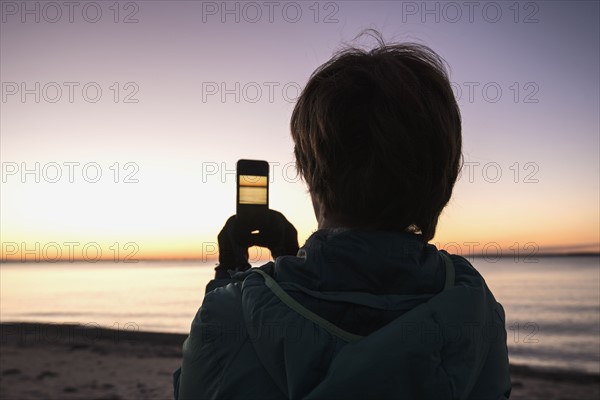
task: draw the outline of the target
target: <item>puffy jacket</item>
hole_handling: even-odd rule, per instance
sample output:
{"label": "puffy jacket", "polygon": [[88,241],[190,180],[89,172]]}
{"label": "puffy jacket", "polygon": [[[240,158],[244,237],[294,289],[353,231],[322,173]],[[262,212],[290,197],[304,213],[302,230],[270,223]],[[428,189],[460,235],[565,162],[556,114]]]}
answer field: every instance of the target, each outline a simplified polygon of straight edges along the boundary
{"label": "puffy jacket", "polygon": [[190,335],[184,343],[182,367],[174,373],[175,399],[508,399],[511,389],[503,308],[494,298],[482,277],[465,258],[440,251],[433,245],[423,244],[413,234],[354,230],[319,230],[313,234],[295,256],[278,257],[275,262],[235,275],[238,281],[208,292],[192,323]]}

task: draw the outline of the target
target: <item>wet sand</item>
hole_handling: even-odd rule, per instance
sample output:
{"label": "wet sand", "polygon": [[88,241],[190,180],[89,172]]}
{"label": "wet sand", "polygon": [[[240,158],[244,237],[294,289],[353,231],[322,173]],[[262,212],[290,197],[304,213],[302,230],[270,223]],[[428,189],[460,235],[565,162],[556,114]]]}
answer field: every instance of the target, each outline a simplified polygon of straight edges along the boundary
{"label": "wet sand", "polygon": [[[124,331],[119,331],[62,324],[43,324],[5,323],[0,325],[0,400],[51,399],[173,399],[172,372],[179,367],[181,360],[181,346],[187,335],[179,334]],[[546,371],[523,366],[511,366],[513,389],[511,399],[574,399],[583,400],[600,398],[600,376],[568,371]]]}

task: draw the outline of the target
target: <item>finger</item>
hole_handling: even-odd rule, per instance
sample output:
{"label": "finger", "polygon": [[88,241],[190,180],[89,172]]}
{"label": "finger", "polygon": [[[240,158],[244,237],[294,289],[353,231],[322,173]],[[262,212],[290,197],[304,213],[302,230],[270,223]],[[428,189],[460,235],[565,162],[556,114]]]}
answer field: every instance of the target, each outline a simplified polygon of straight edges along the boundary
{"label": "finger", "polygon": [[270,229],[270,228],[279,224],[286,219],[279,211],[268,209],[266,209],[262,217],[256,221],[257,223],[257,228],[260,230]]}
{"label": "finger", "polygon": [[267,234],[262,230],[257,233],[252,233],[250,236],[249,241],[250,245],[254,245],[262,247],[268,247],[269,243],[271,242],[270,235]]}
{"label": "finger", "polygon": [[236,219],[236,215],[231,215],[227,220],[222,230],[231,229],[235,226]]}

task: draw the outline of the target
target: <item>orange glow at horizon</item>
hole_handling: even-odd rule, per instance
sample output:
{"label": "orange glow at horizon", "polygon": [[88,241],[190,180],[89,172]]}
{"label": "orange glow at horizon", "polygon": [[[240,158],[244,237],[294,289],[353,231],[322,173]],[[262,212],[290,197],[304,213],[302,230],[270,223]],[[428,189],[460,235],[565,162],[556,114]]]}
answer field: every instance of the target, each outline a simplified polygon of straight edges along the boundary
{"label": "orange glow at horizon", "polygon": [[[187,260],[205,263],[218,263],[218,244],[216,239],[210,240],[167,242],[158,243],[154,241],[140,242],[72,241],[3,241],[0,253],[0,262],[69,262],[84,261],[88,262],[107,261],[122,263],[128,263],[147,260]],[[545,241],[541,243],[522,238],[508,239],[489,239],[483,236],[477,240],[461,235],[447,235],[442,232],[428,243],[453,254],[461,255],[466,258],[477,257],[515,256],[513,255],[532,256],[546,254],[558,254],[584,252],[591,253],[600,253],[600,243],[571,241],[562,243],[559,239]],[[272,259],[269,249],[254,246],[249,249],[249,259],[250,263],[266,262]],[[299,231],[299,245],[302,246],[313,231]]]}

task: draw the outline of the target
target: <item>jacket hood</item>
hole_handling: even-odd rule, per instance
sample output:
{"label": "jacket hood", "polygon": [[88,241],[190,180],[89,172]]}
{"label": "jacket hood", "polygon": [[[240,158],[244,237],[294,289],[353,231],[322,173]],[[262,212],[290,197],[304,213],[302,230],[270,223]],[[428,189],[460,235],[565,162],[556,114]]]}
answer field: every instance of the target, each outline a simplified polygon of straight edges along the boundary
{"label": "jacket hood", "polygon": [[294,281],[312,290],[331,291],[354,291],[381,294],[397,294],[436,293],[441,290],[445,276],[437,250],[434,246],[423,244],[416,235],[400,232],[367,231],[351,229],[337,229],[335,230],[319,230],[313,233],[298,253],[298,257],[279,257],[275,264],[275,276],[278,281]]}
{"label": "jacket hood", "polygon": [[504,326],[493,296],[476,270],[463,257],[451,256],[456,274],[454,285],[443,291],[446,274],[442,256],[434,246],[422,243],[412,233],[368,232],[355,230],[329,231],[322,230],[314,233],[295,256],[280,257],[270,267],[279,287],[292,296],[308,296],[314,299],[318,309],[332,303],[363,306],[381,312],[407,310],[402,315],[368,335],[361,337],[306,317],[283,302],[261,274],[247,271],[241,290],[243,318],[257,356],[284,396],[291,399],[308,398],[387,398],[392,393],[401,394],[402,398],[466,398],[473,389],[492,344],[503,339]]}

